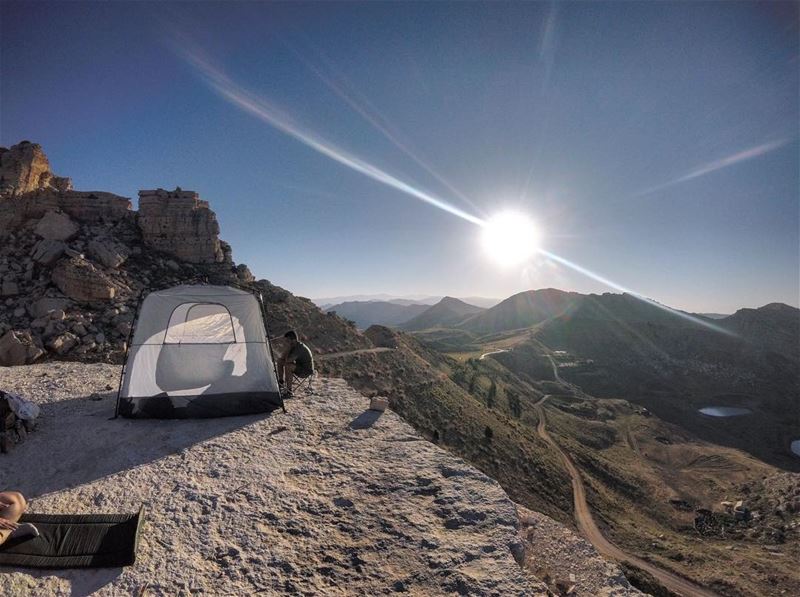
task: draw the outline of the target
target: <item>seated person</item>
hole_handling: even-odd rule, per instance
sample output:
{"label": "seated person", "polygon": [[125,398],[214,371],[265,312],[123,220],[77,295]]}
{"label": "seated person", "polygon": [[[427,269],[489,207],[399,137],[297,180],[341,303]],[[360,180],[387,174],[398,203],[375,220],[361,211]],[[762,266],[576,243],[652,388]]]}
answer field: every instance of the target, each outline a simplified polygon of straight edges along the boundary
{"label": "seated person", "polygon": [[298,335],[293,329],[283,334],[289,345],[287,351],[280,357],[277,364],[278,376],[278,381],[280,385],[285,386],[286,392],[291,397],[292,390],[293,376],[304,378],[313,374],[314,370],[312,354],[308,346],[298,340]]}
{"label": "seated person", "polygon": [[21,493],[14,491],[0,492],[0,544],[4,543],[10,537],[16,538],[21,537],[35,537],[39,535],[38,529],[33,525],[29,523],[25,523],[19,524],[18,522],[23,513],[27,510],[27,502]]}

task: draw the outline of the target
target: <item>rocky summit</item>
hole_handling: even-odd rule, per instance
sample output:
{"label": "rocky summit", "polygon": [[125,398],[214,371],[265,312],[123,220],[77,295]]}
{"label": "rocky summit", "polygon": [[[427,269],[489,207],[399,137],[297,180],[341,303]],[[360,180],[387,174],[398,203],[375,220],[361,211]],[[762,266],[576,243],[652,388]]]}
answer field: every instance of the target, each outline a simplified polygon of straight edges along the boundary
{"label": "rocky summit", "polygon": [[219,238],[219,225],[209,204],[192,191],[140,190],[138,211],[133,210],[130,199],[105,192],[73,190],[69,179],[55,176],[50,170],[49,161],[39,145],[24,141],[8,149],[0,147],[0,240],[0,365],[19,365],[50,357],[67,357],[85,360],[118,360],[122,355],[139,296],[145,290],[185,282],[206,280],[221,283],[254,281],[246,265],[234,266],[229,246]]}

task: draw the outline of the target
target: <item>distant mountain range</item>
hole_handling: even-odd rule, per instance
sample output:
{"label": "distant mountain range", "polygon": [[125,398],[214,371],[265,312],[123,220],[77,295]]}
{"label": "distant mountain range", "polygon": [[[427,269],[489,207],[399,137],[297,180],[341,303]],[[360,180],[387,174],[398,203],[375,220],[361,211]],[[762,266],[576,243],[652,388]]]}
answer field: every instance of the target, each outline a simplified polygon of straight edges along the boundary
{"label": "distant mountain range", "polygon": [[[327,312],[334,312],[338,315],[355,323],[360,330],[376,324],[396,327],[399,326],[409,330],[419,330],[440,325],[451,326],[471,315],[484,311],[483,307],[473,305],[464,300],[451,297],[444,297],[433,303],[420,302],[410,299],[394,299],[387,301],[347,301],[322,307]],[[432,311],[428,316],[418,321],[416,319],[429,311]],[[492,299],[480,299],[485,303],[496,302]]]}
{"label": "distant mountain range", "polygon": [[[366,294],[316,298],[310,300],[322,309],[327,310],[335,306],[343,303],[358,302],[386,302],[403,305],[420,304],[429,305],[433,305],[439,302],[444,297],[440,295],[406,295],[402,296],[383,293],[379,294]],[[460,297],[461,300],[469,304],[487,308],[491,307],[499,303],[501,299],[488,297]]]}
{"label": "distant mountain range", "polygon": [[330,306],[324,309],[327,313],[333,312],[345,319],[352,321],[360,329],[365,329],[372,325],[377,324],[391,326],[396,326],[413,318],[429,309],[431,305],[425,304],[401,304],[385,301],[350,301]]}

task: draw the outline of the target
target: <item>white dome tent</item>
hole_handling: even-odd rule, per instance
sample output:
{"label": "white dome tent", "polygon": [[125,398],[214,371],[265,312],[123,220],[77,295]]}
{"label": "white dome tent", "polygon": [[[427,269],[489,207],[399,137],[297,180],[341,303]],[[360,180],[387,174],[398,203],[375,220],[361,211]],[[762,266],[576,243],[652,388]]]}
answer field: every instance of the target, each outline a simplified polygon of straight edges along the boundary
{"label": "white dome tent", "polygon": [[135,418],[202,418],[268,412],[283,405],[267,331],[262,300],[250,291],[226,286],[198,285],[183,285],[149,293],[141,304],[134,325],[133,335],[122,372],[115,414]]}

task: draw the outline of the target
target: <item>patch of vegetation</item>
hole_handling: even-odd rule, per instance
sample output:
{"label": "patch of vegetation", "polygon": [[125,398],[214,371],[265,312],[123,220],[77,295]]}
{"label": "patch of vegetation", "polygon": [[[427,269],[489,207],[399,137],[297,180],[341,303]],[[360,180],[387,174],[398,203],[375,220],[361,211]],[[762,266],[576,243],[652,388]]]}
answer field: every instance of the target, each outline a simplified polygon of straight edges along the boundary
{"label": "patch of vegetation", "polygon": [[620,567],[628,580],[633,586],[643,592],[651,595],[654,597],[681,597],[681,596],[669,590],[659,583],[652,575],[628,562],[625,561],[620,563]]}

